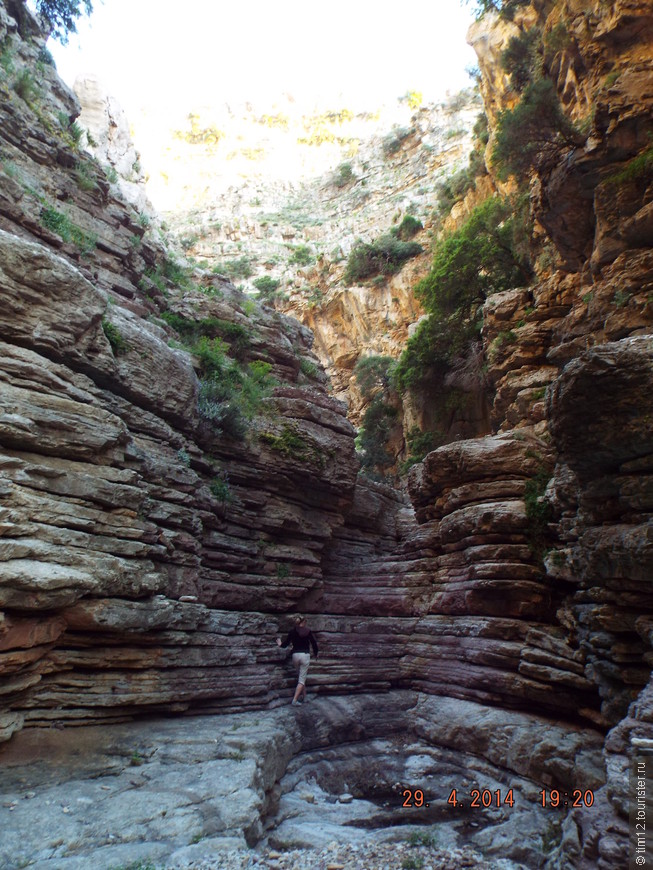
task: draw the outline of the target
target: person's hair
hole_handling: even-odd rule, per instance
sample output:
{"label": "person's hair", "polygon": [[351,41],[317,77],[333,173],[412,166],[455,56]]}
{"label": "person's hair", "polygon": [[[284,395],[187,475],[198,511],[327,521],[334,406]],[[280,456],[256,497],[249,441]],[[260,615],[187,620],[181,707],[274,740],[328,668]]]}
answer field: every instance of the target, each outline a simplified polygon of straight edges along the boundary
{"label": "person's hair", "polygon": [[301,624],[306,621],[306,617],[300,614],[295,614],[293,617],[293,621],[296,626],[300,625]]}

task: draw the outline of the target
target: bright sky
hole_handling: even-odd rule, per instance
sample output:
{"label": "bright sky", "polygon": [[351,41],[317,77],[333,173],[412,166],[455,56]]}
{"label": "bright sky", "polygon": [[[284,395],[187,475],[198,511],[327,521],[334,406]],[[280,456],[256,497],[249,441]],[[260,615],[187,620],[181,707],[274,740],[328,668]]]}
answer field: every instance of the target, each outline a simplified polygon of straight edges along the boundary
{"label": "bright sky", "polygon": [[72,85],[77,74],[95,73],[127,112],[147,106],[183,106],[249,100],[261,107],[287,91],[302,102],[306,97],[322,105],[342,94],[355,109],[359,100],[368,108],[415,90],[423,92],[425,100],[438,100],[472,83],[464,68],[476,65],[476,56],[464,39],[473,15],[459,0],[328,0],[322,3],[305,0],[94,0],[95,11],[90,19],[81,19],[67,47],[49,44],[61,76]]}

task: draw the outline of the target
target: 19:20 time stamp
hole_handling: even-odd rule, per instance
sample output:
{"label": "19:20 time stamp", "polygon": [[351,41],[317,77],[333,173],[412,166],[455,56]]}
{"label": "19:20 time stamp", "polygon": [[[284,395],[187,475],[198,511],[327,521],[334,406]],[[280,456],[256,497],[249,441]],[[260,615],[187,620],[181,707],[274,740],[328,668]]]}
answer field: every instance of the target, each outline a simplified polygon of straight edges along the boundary
{"label": "19:20 time stamp", "polygon": [[[458,790],[453,788],[446,802],[456,808],[475,808],[506,807],[513,808],[515,801],[512,787],[504,792],[500,789],[495,790],[485,789],[472,789],[467,796],[471,799],[468,804],[463,800],[459,800]],[[541,801],[539,805],[544,808],[579,807],[591,807],[594,803],[594,793],[591,789],[584,790],[576,789],[571,792],[562,792],[556,789],[549,790],[543,789],[539,793]],[[406,789],[402,791],[403,802],[401,807],[410,808],[427,808],[431,805],[426,800],[423,789]]]}

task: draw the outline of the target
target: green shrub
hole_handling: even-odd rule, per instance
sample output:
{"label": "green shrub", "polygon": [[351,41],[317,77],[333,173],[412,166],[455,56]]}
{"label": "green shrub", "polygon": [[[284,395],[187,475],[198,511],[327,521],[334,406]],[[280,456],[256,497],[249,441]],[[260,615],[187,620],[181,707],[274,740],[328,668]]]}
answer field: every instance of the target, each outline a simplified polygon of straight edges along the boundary
{"label": "green shrub", "polygon": [[109,321],[106,317],[103,317],[101,323],[105,335],[111,347],[114,356],[118,356],[126,353],[130,349],[128,344],[116,326]]}
{"label": "green shrub", "polygon": [[189,285],[190,270],[182,265],[172,257],[166,257],[160,268],[162,276],[174,285],[181,287]]}
{"label": "green shrub", "polygon": [[495,11],[499,12],[500,16],[508,20],[512,20],[517,9],[521,6],[528,5],[531,0],[463,0],[468,5],[473,4],[475,8],[474,11],[477,17],[480,18],[489,11]]}
{"label": "green shrub", "polygon": [[68,216],[51,207],[44,207],[41,212],[40,217],[43,226],[59,235],[64,242],[73,242],[84,255],[89,253],[95,248],[97,240],[97,236],[84,232],[81,227],[73,223]]}
{"label": "green shrub", "polygon": [[336,171],[333,182],[337,188],[342,188],[354,181],[355,177],[351,163],[346,162],[339,165]]}
{"label": "green shrub", "polygon": [[551,475],[547,469],[540,467],[534,477],[525,483],[524,500],[528,525],[528,538],[531,551],[538,558],[542,558],[548,544],[549,534],[548,525],[552,519],[553,514],[551,504],[544,499],[544,494]]}
{"label": "green shrub", "polygon": [[254,280],[253,283],[262,298],[268,300],[273,298],[281,283],[280,280],[272,278],[271,276],[265,275]]}
{"label": "green shrub", "polygon": [[215,267],[213,271],[218,272],[227,276],[232,279],[248,279],[253,273],[252,265],[250,260],[247,256],[243,256],[237,259],[228,260]]}
{"label": "green shrub", "polygon": [[179,335],[191,344],[191,350],[197,354],[203,353],[204,343],[200,347],[197,343],[202,339],[220,338],[226,342],[234,355],[241,358],[249,348],[251,338],[249,330],[244,326],[240,324],[213,317],[193,320],[174,312],[165,311],[159,316],[170,326],[177,331]]}
{"label": "green shrub", "polygon": [[401,222],[397,227],[393,227],[390,232],[397,238],[403,241],[408,241],[423,228],[422,222],[410,215],[405,215]]}
{"label": "green shrub", "polygon": [[13,88],[16,94],[25,102],[29,105],[35,99],[38,94],[38,88],[31,74],[27,69],[23,69],[16,78],[13,83]]}
{"label": "green shrub", "polygon": [[305,245],[298,245],[293,249],[288,262],[292,265],[307,266],[314,262],[314,255],[309,246]]}
{"label": "green shrub", "polygon": [[71,124],[69,126],[67,130],[73,142],[75,147],[78,147],[80,144],[84,134],[84,130],[79,123],[75,121]]}
{"label": "green shrub", "polygon": [[96,189],[97,186],[95,178],[91,174],[89,168],[84,163],[75,169],[75,174],[78,186],[82,190],[88,191]]}
{"label": "green shrub", "polygon": [[296,459],[302,462],[307,462],[317,460],[320,466],[323,462],[323,458],[318,456],[315,448],[305,437],[288,424],[283,425],[280,433],[268,432],[261,433],[260,439],[272,449],[286,457]]}
{"label": "green shrub", "polygon": [[405,128],[394,128],[391,133],[387,134],[382,142],[382,148],[383,154],[387,157],[389,157],[397,152],[401,147],[403,142],[412,134],[413,130]]}
{"label": "green shrub", "polygon": [[408,457],[401,465],[399,469],[400,474],[404,474],[415,464],[423,460],[426,455],[444,441],[444,437],[441,432],[423,431],[417,426],[413,426],[406,435],[406,443],[410,451]]}
{"label": "green shrub", "polygon": [[460,227],[443,238],[436,248],[431,271],[415,288],[416,295],[421,299],[430,316],[422,322],[409,340],[393,373],[394,386],[400,391],[422,389],[431,384],[442,382],[452,363],[479,334],[481,307],[487,295],[527,283],[531,280],[532,272],[522,237],[529,234],[521,200],[516,211],[512,200],[491,197],[477,207]]}
{"label": "green shrub", "polygon": [[437,247],[430,274],[417,284],[416,293],[424,302],[428,311],[438,314],[452,314],[462,305],[466,308],[482,303],[488,295],[528,283],[532,275],[530,264],[516,249],[515,234],[519,228],[515,221],[510,200],[491,196],[476,208],[462,226],[445,236]]}
{"label": "green shrub", "polygon": [[8,76],[15,71],[14,60],[14,51],[12,46],[7,42],[2,47],[0,51],[0,67],[4,72]]}
{"label": "green shrub", "polygon": [[366,409],[356,441],[356,446],[361,458],[361,468],[371,476],[382,476],[385,470],[394,463],[394,459],[387,450],[387,445],[390,433],[396,421],[398,412],[396,408],[385,402],[381,396],[376,396]]}
{"label": "green shrub", "polygon": [[572,46],[573,41],[565,23],[560,20],[544,37],[544,45],[547,55],[555,56],[559,52],[566,50]]}
{"label": "green shrub", "polygon": [[203,336],[192,349],[200,363],[201,375],[198,402],[198,410],[202,418],[211,422],[221,431],[236,438],[245,436],[247,429],[247,424],[260,409],[262,400],[269,395],[276,382],[270,374],[271,365],[262,361],[254,361],[245,366],[240,365],[225,354],[226,346],[219,338],[209,339]]}
{"label": "green shrub", "polygon": [[209,488],[214,497],[219,501],[225,503],[231,501],[232,497],[227,474],[224,472],[223,476],[213,478],[209,484]]}
{"label": "green shrub", "polygon": [[396,361],[391,357],[387,356],[373,355],[368,357],[360,357],[354,367],[354,374],[359,388],[364,399],[369,400],[377,389],[385,391],[391,386],[392,372]]}
{"label": "green shrub", "polygon": [[653,144],[651,146],[635,157],[630,160],[625,166],[616,173],[609,177],[609,182],[616,185],[623,185],[629,183],[637,182],[641,183],[648,182],[653,178]]}
{"label": "green shrub", "polygon": [[418,243],[402,241],[390,233],[380,237],[371,243],[358,242],[349,254],[343,280],[348,284],[373,276],[380,273],[385,275],[394,274],[400,269],[404,262],[422,253],[423,249]]}
{"label": "green shrub", "polygon": [[553,82],[548,79],[541,78],[527,85],[520,101],[513,109],[505,110],[498,117],[496,137],[492,155],[501,179],[513,174],[519,178],[526,178],[542,153],[565,146],[579,145],[583,137],[563,113]]}
{"label": "green shrub", "polygon": [[503,68],[509,75],[512,88],[520,94],[527,86],[537,79],[541,78],[542,72],[542,58],[541,54],[542,42],[540,31],[538,27],[533,27],[528,30],[512,37],[509,41],[501,56],[501,63]]}
{"label": "green shrub", "polygon": [[106,164],[104,167],[105,174],[110,184],[115,184],[118,180],[118,174],[115,168],[109,164]]}
{"label": "green shrub", "polygon": [[300,359],[300,371],[308,378],[312,380],[318,379],[319,375],[319,370],[317,365],[311,361],[304,358]]}

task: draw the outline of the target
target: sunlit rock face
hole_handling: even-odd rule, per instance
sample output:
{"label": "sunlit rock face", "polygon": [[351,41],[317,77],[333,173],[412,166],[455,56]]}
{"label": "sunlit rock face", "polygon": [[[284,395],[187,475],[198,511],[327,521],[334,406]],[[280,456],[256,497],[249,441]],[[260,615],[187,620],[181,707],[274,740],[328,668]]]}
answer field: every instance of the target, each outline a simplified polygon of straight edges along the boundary
{"label": "sunlit rock face", "polygon": [[134,144],[128,120],[123,110],[116,100],[106,92],[100,80],[92,75],[84,75],[75,81],[74,90],[82,108],[78,121],[85,131],[85,146],[94,157],[110,171],[112,169],[120,178],[120,188],[126,199],[142,214],[154,217],[154,210],[146,195],[144,184],[145,174],[139,154]]}

